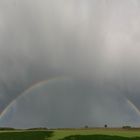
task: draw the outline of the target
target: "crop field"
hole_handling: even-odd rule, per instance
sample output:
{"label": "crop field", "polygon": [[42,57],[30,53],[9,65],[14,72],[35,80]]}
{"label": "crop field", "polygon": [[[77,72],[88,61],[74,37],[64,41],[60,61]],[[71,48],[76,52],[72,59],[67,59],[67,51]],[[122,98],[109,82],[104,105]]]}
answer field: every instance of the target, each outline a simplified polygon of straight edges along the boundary
{"label": "crop field", "polygon": [[74,129],[72,130],[47,130],[49,131],[43,130],[28,130],[22,131],[1,131],[0,134],[0,140],[140,140],[140,130],[138,129],[132,129],[128,130],[120,129]]}

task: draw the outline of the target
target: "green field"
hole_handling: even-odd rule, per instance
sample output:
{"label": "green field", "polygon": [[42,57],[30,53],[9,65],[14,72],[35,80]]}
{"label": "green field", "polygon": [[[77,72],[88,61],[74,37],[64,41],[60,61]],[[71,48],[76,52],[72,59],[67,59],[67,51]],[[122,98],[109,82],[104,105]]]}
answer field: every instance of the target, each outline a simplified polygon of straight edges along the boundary
{"label": "green field", "polygon": [[114,129],[81,129],[77,130],[79,129],[75,130],[53,130],[47,131],[43,130],[39,131],[1,131],[0,134],[0,140],[140,140],[140,130],[132,130]]}

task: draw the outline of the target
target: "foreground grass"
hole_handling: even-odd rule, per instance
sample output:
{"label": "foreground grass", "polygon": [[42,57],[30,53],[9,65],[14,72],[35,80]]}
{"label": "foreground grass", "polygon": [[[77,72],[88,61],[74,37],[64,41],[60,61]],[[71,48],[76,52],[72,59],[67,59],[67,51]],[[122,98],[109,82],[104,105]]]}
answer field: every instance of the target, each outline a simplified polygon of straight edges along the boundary
{"label": "foreground grass", "polygon": [[74,136],[69,136],[62,139],[60,140],[140,140],[140,137],[134,137],[130,138],[126,137],[115,136],[101,135],[76,135]]}
{"label": "foreground grass", "polygon": [[[131,138],[131,139],[135,137],[139,137],[139,140],[140,140],[140,130],[122,130],[122,129],[88,129],[86,130],[86,129],[83,129],[83,130],[56,130],[53,132],[53,137],[50,137],[49,140],[62,140],[63,138],[65,140],[64,138],[67,138],[68,140],[77,140],[76,138],[74,139],[74,138],[68,139],[69,136],[75,136],[76,137],[77,135],[80,135],[81,136],[78,140],[84,140],[82,139],[82,135],[84,137],[85,140],[88,140],[89,139],[89,140],[95,140],[93,139],[93,135],[120,136],[120,137],[127,137],[127,138]],[[103,137],[101,137],[101,139],[98,138],[98,139],[97,138],[95,139],[96,140],[97,139],[97,140],[104,140]],[[90,139],[89,138],[87,139],[87,137],[84,137],[84,136],[90,136]],[[112,138],[105,139],[105,140],[108,140],[109,139],[109,140],[112,140]],[[92,135],[92,138],[91,135]],[[115,140],[116,140],[116,139]]]}
{"label": "foreground grass", "polygon": [[52,136],[52,132],[50,131],[13,131],[13,132],[11,131],[9,132],[1,132],[0,135],[0,140],[46,140],[47,138]]}
{"label": "foreground grass", "polygon": [[131,130],[113,129],[80,129],[82,130],[79,129],[75,130],[55,130],[47,131],[43,130],[37,131],[11,131],[9,132],[5,131],[1,131],[0,134],[0,140],[140,140],[140,130]]}

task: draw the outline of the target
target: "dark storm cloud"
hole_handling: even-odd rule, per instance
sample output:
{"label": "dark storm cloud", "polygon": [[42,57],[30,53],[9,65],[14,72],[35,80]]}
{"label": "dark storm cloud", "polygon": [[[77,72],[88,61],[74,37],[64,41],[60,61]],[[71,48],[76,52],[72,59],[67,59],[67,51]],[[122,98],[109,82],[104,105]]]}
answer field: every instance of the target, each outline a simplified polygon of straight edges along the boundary
{"label": "dark storm cloud", "polygon": [[140,23],[139,10],[140,4],[138,0],[116,0],[114,1],[108,0],[47,0],[36,1],[31,0],[19,1],[13,0],[9,1],[1,0],[0,3],[0,110],[2,111],[9,103],[12,100],[31,85],[39,81],[62,75],[74,76],[82,80],[88,81],[91,85],[95,85],[99,88],[106,92],[109,89],[114,89],[109,93],[113,96],[125,96],[131,99],[137,107],[140,107],[139,101],[139,97],[140,87],[139,89],[140,78],[139,74],[140,68],[139,54],[140,50],[139,46],[140,44]]}

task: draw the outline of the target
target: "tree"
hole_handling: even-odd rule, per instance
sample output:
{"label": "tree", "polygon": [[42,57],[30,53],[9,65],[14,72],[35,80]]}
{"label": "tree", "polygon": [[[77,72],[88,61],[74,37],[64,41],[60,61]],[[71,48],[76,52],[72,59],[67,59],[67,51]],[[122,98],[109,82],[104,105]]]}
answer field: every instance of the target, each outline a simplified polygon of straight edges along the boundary
{"label": "tree", "polygon": [[106,129],[108,127],[106,123],[104,126]]}
{"label": "tree", "polygon": [[88,125],[85,125],[86,130],[88,127]]}

